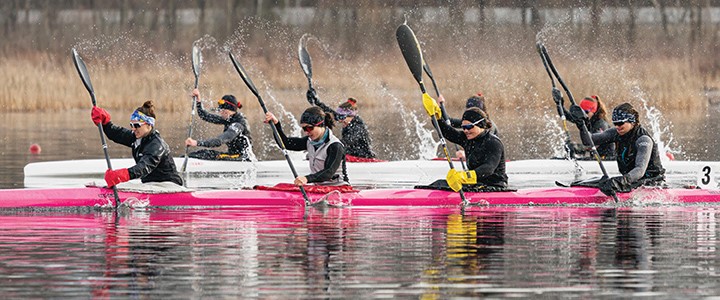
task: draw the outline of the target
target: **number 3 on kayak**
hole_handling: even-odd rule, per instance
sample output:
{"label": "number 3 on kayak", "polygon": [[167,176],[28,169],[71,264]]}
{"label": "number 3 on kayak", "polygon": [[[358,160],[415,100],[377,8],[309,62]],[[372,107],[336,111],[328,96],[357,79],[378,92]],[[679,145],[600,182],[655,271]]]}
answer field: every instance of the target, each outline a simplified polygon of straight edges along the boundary
{"label": "number 3 on kayak", "polygon": [[718,185],[715,179],[715,172],[713,167],[706,165],[700,171],[698,175],[697,182],[697,186],[702,189],[718,189]]}

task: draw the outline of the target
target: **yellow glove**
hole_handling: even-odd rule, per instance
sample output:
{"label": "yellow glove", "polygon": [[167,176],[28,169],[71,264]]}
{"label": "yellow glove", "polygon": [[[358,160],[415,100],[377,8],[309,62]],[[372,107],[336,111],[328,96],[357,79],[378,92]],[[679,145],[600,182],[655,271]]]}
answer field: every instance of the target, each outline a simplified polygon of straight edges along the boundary
{"label": "yellow glove", "polygon": [[423,105],[430,117],[435,116],[436,120],[442,118],[442,113],[440,108],[438,104],[435,99],[432,98],[429,94],[425,93],[423,95]]}
{"label": "yellow glove", "polygon": [[449,186],[452,190],[457,192],[461,189],[463,184],[469,185],[473,185],[477,183],[477,176],[475,171],[473,170],[465,172],[458,171],[454,169],[452,169],[447,173],[446,180]]}

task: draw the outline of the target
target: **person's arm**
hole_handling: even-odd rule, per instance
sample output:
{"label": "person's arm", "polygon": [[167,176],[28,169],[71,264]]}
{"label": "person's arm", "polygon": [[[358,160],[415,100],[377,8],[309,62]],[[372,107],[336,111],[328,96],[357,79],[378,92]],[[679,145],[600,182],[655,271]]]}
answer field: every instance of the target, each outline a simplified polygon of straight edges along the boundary
{"label": "person's arm", "polygon": [[132,130],[119,126],[115,125],[111,122],[107,122],[109,123],[103,125],[103,130],[106,136],[112,141],[116,143],[124,145],[130,148],[137,139],[132,131]]}
{"label": "person's arm", "polygon": [[438,124],[441,131],[443,135],[447,140],[459,145],[462,145],[467,139],[464,133],[452,127],[441,120],[438,120]]}
{"label": "person's arm", "polygon": [[[592,143],[587,138],[588,134],[583,134],[581,132],[580,136],[582,141],[585,146],[597,145],[601,145],[614,142],[618,136],[617,129],[613,128],[609,129],[599,133],[595,133],[591,134]],[[582,130],[581,125],[577,127],[582,131]]]}
{"label": "person's arm", "polygon": [[206,147],[218,147],[225,143],[230,142],[243,132],[244,127],[241,123],[235,122],[230,125],[223,133],[216,137],[204,140],[197,141],[197,146]]}
{"label": "person's arm", "polygon": [[460,128],[462,124],[462,120],[460,119],[447,117],[450,122],[450,126],[454,128]]}
{"label": "person's arm", "polygon": [[643,177],[646,171],[652,154],[653,142],[649,136],[643,135],[637,139],[635,143],[637,148],[635,163],[635,167],[626,174],[624,174],[629,182],[635,182]]}
{"label": "person's arm", "polygon": [[327,157],[324,164],[324,169],[314,174],[310,174],[306,176],[308,183],[321,182],[331,180],[336,173],[345,155],[345,150],[344,146],[340,143],[336,142],[329,145],[327,149]]}
{"label": "person's arm", "polygon": [[202,120],[215,124],[226,124],[227,121],[222,118],[221,116],[207,112],[203,107],[201,102],[197,101],[196,104],[198,115]]}
{"label": "person's arm", "polygon": [[487,141],[488,145],[485,149],[485,152],[476,154],[477,155],[482,155],[484,158],[480,165],[475,168],[474,169],[478,178],[479,179],[494,174],[495,170],[500,163],[502,155],[504,152],[504,147],[502,143],[498,140],[489,136],[489,140]]}
{"label": "person's arm", "polygon": [[141,178],[147,175],[153,171],[160,164],[161,158],[169,152],[169,149],[165,149],[165,148],[159,140],[154,140],[151,144],[147,145],[143,150],[142,155],[136,164],[132,167],[128,168],[128,172],[130,175],[130,179],[134,179]]}
{"label": "person's arm", "polygon": [[275,126],[281,139],[287,150],[298,151],[302,151],[307,150],[307,139],[310,137],[295,138],[297,137],[287,137],[283,131],[281,126],[279,122],[275,124]]}

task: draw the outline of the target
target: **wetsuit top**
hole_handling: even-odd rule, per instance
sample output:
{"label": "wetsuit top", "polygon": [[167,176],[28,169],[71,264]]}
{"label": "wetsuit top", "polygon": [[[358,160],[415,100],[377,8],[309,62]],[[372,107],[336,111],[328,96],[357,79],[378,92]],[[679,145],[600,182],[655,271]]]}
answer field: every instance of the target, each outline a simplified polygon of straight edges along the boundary
{"label": "wetsuit top", "polygon": [[242,113],[237,112],[227,120],[218,115],[209,113],[203,109],[201,102],[197,102],[196,106],[200,118],[210,123],[223,125],[224,129],[223,133],[216,137],[204,140],[199,140],[196,145],[203,147],[218,147],[223,144],[227,144],[228,153],[231,154],[249,155],[249,149],[252,141],[246,119]]}
{"label": "wetsuit top", "polygon": [[170,181],[183,186],[183,181],[178,173],[168,145],[161,137],[159,132],[153,128],[144,138],[137,139],[132,131],[126,128],[114,125],[111,121],[102,126],[104,131],[109,139],[115,142],[132,148],[132,155],[137,164],[127,169],[131,179],[135,179],[140,178],[142,183],[151,182],[159,182]]}
{"label": "wetsuit top", "polygon": [[[596,145],[600,145],[610,143],[615,143],[616,147],[616,159],[620,173],[627,178],[630,184],[642,179],[653,179],[664,176],[665,171],[660,160],[657,145],[652,139],[644,128],[637,124],[632,130],[623,136],[619,135],[616,128],[611,128],[600,133],[596,133],[592,134],[592,140]],[[584,145],[590,145],[590,141],[583,140]]]}
{"label": "wetsuit top", "polygon": [[[312,174],[306,175],[308,183],[331,184],[348,181],[347,176],[346,167],[344,163],[345,159],[345,148],[342,143],[333,135],[331,130],[326,130],[326,135],[322,144],[314,146],[308,136],[300,138],[294,137],[287,137],[283,131],[279,121],[275,126],[286,149],[296,151],[308,151],[308,157]],[[339,171],[342,164],[342,177]]]}
{"label": "wetsuit top", "polygon": [[[367,127],[362,119],[357,115],[355,115],[348,125],[342,128],[341,140],[346,149],[346,154],[352,155],[357,157],[366,158],[376,158],[376,154],[372,150],[371,141]],[[316,99],[315,104],[326,112],[336,114],[335,111],[323,103]]]}
{"label": "wetsuit top", "polygon": [[468,140],[464,133],[455,129],[440,120],[438,123],[443,134],[446,139],[463,147],[465,151],[467,160],[468,168],[475,171],[477,176],[477,185],[491,186],[505,188],[507,185],[508,178],[506,172],[504,154],[504,145],[498,137],[492,134],[487,130],[476,138]]}

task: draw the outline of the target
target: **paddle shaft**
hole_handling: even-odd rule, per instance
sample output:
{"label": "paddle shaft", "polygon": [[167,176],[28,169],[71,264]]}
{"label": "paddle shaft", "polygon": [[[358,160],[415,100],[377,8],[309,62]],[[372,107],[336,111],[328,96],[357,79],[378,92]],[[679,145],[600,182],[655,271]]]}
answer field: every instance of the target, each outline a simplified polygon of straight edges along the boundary
{"label": "paddle shaft", "polygon": [[[197,101],[197,97],[193,95],[192,99],[191,118],[191,122],[188,129],[188,138],[191,138],[194,126],[196,110]],[[183,163],[181,170],[182,173],[185,173],[189,157],[189,145],[186,145],[185,151],[185,155]],[[196,74],[195,79],[194,88],[197,89],[198,87],[199,79],[197,75]]]}
{"label": "paddle shaft", "polygon": [[[423,63],[423,68],[425,72],[431,80],[437,97],[440,97],[440,92],[433,75],[427,63]],[[440,107],[443,119],[446,124],[450,125],[451,123],[447,113],[445,109],[444,102],[440,103]],[[463,158],[459,158],[462,167],[464,171],[469,171],[465,163]],[[460,150],[459,146],[456,143],[455,146],[456,152],[459,152]]]}
{"label": "paddle shaft", "polygon": [[[90,95],[93,107],[96,107],[96,99],[86,66],[84,62],[75,49],[72,49],[73,61],[77,71],[86,89]],[[99,132],[104,155],[108,169],[112,169],[111,161],[109,156],[107,144],[102,124],[97,125]],[[116,186],[112,187],[115,203],[116,210],[120,203],[119,195]]]}
{"label": "paddle shaft", "polygon": [[[244,69],[234,57],[232,53],[229,52],[229,56],[236,70],[247,86],[256,97],[265,115],[268,111],[262,98],[259,94],[255,86],[245,72]],[[290,168],[294,178],[299,177],[297,172],[286,148],[280,136],[276,127],[272,122],[268,122],[268,123],[272,130],[274,138],[276,142],[279,146]],[[299,188],[303,196],[305,203],[306,207],[311,204],[310,200],[303,186],[301,184]]]}
{"label": "paddle shaft", "polygon": [[[562,102],[558,101],[556,103],[558,113],[561,119],[564,132],[565,136],[565,143],[564,147],[567,153],[569,158],[573,160],[577,164],[576,158],[572,155],[572,151],[570,148],[570,144],[571,138],[567,124],[567,120]],[[551,81],[553,92],[557,89],[554,78],[548,65],[547,59],[546,58],[542,51],[543,45],[539,43],[536,44],[538,52],[540,56],[545,69]]]}
{"label": "paddle shaft", "polygon": [[[560,76],[551,59],[545,47],[541,44],[541,53],[544,57],[546,61],[552,72],[555,76],[567,94],[570,101],[573,106],[577,105],[570,91],[565,83]],[[590,141],[591,145],[591,151],[593,155],[598,163],[602,172],[605,177],[609,178],[608,172],[606,170],[595,145],[584,121],[580,125],[581,128],[580,133],[584,138],[585,140]],[[611,195],[616,202],[620,201],[614,191]]]}

